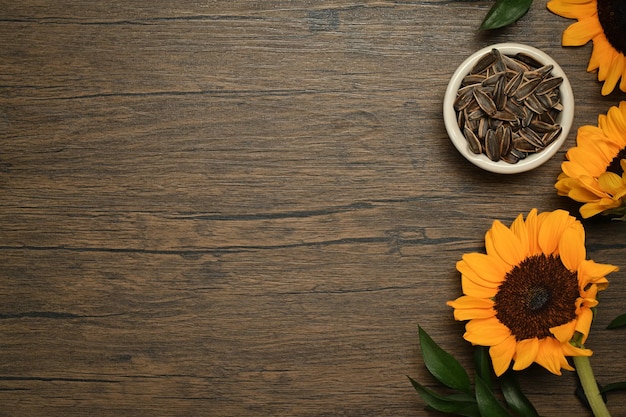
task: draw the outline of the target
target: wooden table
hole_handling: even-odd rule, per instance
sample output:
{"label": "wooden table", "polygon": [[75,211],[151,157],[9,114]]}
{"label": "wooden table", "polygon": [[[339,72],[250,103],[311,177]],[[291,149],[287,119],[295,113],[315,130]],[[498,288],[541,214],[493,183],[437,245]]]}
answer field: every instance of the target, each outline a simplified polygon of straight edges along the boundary
{"label": "wooden table", "polygon": [[[585,72],[592,46],[561,48],[561,32],[572,22],[550,13],[542,0],[516,25],[489,34],[476,31],[492,2],[431,0],[412,2],[154,0],[150,1],[4,1],[0,1],[0,274],[0,416],[433,416],[410,386],[406,374],[437,388],[425,369],[418,346],[418,324],[469,368],[473,352],[444,302],[460,295],[460,280],[454,264],[464,253],[484,250],[484,234],[495,218],[507,222],[535,207],[542,211],[564,208],[577,215],[578,204],[557,195],[553,186],[566,150],[575,144],[575,130],[626,98],[620,91],[603,98],[595,74]],[[476,49],[501,41],[516,41],[538,47],[556,58],[570,78],[577,104],[574,128],[557,156],[531,173],[505,176],[483,172],[463,159],[446,137],[441,110],[444,89],[455,68]],[[585,221],[589,259],[621,266],[604,293],[588,346],[594,350],[593,368],[602,383],[626,379],[625,332],[604,330],[609,320],[626,311],[625,224],[600,220]],[[537,366],[522,374],[523,387],[542,414],[551,416],[584,415],[574,395],[575,373],[555,377]]]}

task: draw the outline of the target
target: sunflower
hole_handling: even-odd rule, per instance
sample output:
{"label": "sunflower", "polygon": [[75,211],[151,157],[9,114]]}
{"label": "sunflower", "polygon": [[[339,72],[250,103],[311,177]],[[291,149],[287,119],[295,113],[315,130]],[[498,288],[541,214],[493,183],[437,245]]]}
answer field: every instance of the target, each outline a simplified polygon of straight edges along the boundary
{"label": "sunflower", "polygon": [[613,91],[621,76],[621,81],[619,86],[622,91],[626,91],[626,37],[623,30],[626,26],[626,2],[622,0],[552,0],[547,3],[548,9],[554,13],[563,17],[578,20],[567,28],[563,33],[562,42],[563,46],[581,46],[593,40],[593,48],[587,71],[598,70],[598,81],[604,81],[602,89],[602,95],[607,95]]}
{"label": "sunflower", "polygon": [[621,102],[618,107],[611,107],[606,115],[598,115],[598,126],[583,126],[579,128],[577,136],[577,146],[568,150],[566,154],[567,161],[562,163],[562,171],[555,185],[559,195],[568,196],[574,200],[585,204],[580,208],[580,212],[584,219],[600,213],[625,215],[626,213],[626,102]]}
{"label": "sunflower", "polygon": [[513,360],[513,370],[523,370],[535,362],[557,375],[561,375],[561,369],[573,370],[565,356],[590,356],[592,352],[581,345],[577,347],[569,342],[576,336],[583,343],[587,339],[592,320],[592,308],[597,305],[596,294],[609,285],[605,275],[618,269],[614,266],[586,260],[585,234],[581,223],[563,209],[539,214],[533,208],[524,221],[521,213],[508,228],[496,219],[485,237],[486,254],[476,253],[465,254],[457,264],[457,270],[461,273],[463,296],[446,304],[454,308],[455,320],[468,320],[463,338],[475,345],[488,346],[495,373],[499,376],[508,369]]}

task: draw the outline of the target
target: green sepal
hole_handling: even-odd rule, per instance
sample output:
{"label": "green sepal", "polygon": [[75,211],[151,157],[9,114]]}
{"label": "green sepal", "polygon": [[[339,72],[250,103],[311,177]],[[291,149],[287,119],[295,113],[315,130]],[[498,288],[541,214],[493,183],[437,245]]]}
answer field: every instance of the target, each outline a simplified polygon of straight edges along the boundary
{"label": "green sepal", "polygon": [[412,385],[424,402],[432,409],[440,412],[468,417],[481,417],[477,404],[468,394],[444,396],[437,393],[425,387],[409,377],[408,377]]}
{"label": "green sepal", "polygon": [[604,386],[603,386],[600,391],[602,395],[603,394],[613,391],[622,390],[626,390],[626,381],[622,381],[622,382],[611,383]]}
{"label": "green sepal", "polygon": [[419,341],[425,366],[435,379],[450,388],[468,393],[472,392],[470,379],[467,373],[460,363],[451,355],[444,350],[428,335],[426,331],[419,327]]}
{"label": "green sepal", "polygon": [[491,390],[483,380],[476,374],[475,380],[476,398],[481,417],[510,417],[510,415],[507,411],[498,401]]}
{"label": "green sepal", "polygon": [[482,346],[476,346],[474,352],[474,359],[476,371],[477,373],[490,389],[492,388],[492,366],[491,359],[489,355],[489,348]]}
{"label": "green sepal", "polygon": [[495,29],[503,27],[515,22],[527,13],[531,5],[533,0],[496,0],[496,2],[489,11],[485,17],[480,27],[481,30]]}
{"label": "green sepal", "polygon": [[614,319],[607,327],[607,329],[614,329],[626,326],[626,314],[622,314]]}
{"label": "green sepal", "polygon": [[510,370],[506,372],[499,378],[501,391],[509,407],[515,412],[521,416],[528,417],[540,417],[533,405],[523,393],[514,373],[515,371]]}

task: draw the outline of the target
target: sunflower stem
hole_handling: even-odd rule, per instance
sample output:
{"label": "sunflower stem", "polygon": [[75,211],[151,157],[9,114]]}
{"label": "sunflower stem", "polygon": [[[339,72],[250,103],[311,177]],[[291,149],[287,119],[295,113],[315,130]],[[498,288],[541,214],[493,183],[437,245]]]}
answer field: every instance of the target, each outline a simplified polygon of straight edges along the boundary
{"label": "sunflower stem", "polygon": [[595,417],[611,417],[610,413],[605,404],[599,390],[590,362],[589,357],[585,356],[574,356],[573,359],[575,367],[586,397]]}

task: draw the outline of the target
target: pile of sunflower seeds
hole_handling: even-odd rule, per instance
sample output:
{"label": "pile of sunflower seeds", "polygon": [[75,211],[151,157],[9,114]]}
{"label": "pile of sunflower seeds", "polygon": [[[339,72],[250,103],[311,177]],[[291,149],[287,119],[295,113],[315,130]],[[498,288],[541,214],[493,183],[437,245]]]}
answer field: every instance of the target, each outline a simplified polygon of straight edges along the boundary
{"label": "pile of sunflower seeds", "polygon": [[468,142],[469,148],[475,154],[483,153],[491,160],[496,162],[501,160],[513,164],[531,154],[540,152],[553,142],[560,134],[562,129],[556,120],[563,108],[560,99],[560,88],[564,78],[551,75],[554,66],[542,64],[527,54],[505,55],[495,48],[480,58],[468,75],[464,77],[454,103],[458,125]]}

